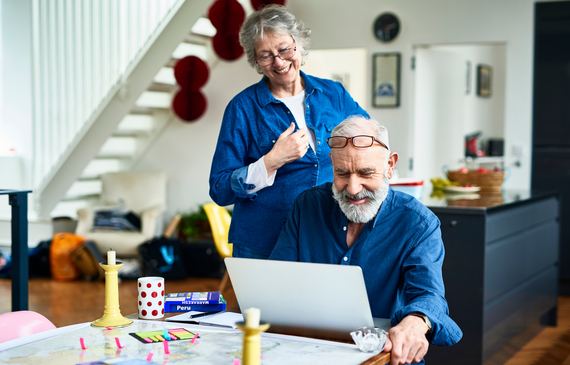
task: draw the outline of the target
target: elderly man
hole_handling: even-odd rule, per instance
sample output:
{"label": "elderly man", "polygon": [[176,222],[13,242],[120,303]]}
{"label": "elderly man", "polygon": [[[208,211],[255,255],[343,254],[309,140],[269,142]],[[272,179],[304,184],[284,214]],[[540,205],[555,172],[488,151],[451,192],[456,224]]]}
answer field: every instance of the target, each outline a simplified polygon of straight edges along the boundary
{"label": "elderly man", "polygon": [[430,342],[436,345],[449,346],[459,341],[462,336],[461,330],[449,316],[441,270],[444,254],[439,221],[433,213],[411,196],[391,189],[388,184],[399,156],[395,153],[390,153],[387,130],[376,121],[359,116],[351,116],[334,129],[328,141],[331,151],[334,181],[308,190],[300,194],[295,201],[285,226],[269,259],[361,266],[373,316],[393,319],[385,351],[391,351],[391,364],[422,363]]}

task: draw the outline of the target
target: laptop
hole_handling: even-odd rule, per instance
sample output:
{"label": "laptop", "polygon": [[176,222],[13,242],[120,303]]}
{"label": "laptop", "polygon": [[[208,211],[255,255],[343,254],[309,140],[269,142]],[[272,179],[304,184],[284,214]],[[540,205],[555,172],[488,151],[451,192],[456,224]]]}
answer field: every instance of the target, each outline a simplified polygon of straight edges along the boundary
{"label": "laptop", "polygon": [[391,323],[386,319],[373,320],[361,268],[357,266],[266,260],[227,257],[225,262],[240,308],[245,310],[251,307],[259,307],[261,314],[261,321],[269,323],[274,332],[315,337],[346,340],[350,338],[350,332],[360,327],[377,325],[388,330]]}

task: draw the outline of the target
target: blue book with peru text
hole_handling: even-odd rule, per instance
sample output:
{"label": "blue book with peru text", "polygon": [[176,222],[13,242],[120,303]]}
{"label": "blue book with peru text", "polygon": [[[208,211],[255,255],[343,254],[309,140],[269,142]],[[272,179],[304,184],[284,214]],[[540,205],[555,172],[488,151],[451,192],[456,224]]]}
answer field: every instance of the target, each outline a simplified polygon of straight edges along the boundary
{"label": "blue book with peru text", "polygon": [[200,292],[172,293],[165,298],[165,312],[175,312],[198,311],[224,311],[226,308],[226,301],[220,293],[221,292],[218,291],[214,292]]}

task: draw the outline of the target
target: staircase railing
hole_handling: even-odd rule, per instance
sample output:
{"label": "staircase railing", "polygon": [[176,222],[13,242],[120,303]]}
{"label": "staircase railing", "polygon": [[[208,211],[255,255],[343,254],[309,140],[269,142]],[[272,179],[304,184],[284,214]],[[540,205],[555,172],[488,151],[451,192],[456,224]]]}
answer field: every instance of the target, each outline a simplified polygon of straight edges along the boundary
{"label": "staircase railing", "polygon": [[81,140],[85,132],[112,95],[121,90],[122,83],[156,36],[186,0],[85,0],[33,0],[33,53],[34,125],[33,135],[34,141],[33,178],[35,187],[44,185],[57,171],[58,166]]}

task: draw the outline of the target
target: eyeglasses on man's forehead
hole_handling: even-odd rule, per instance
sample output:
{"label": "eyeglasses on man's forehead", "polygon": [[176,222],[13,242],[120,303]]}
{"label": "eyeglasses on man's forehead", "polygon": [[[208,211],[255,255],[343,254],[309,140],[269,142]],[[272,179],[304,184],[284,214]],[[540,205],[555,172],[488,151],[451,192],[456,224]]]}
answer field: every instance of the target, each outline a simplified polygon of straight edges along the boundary
{"label": "eyeglasses on man's forehead", "polygon": [[359,135],[351,137],[346,137],[340,136],[330,137],[326,140],[330,148],[343,148],[347,145],[349,140],[350,140],[353,146],[357,148],[364,148],[371,147],[375,143],[379,144],[388,150],[390,149],[386,145],[375,138],[375,137],[367,135]]}

